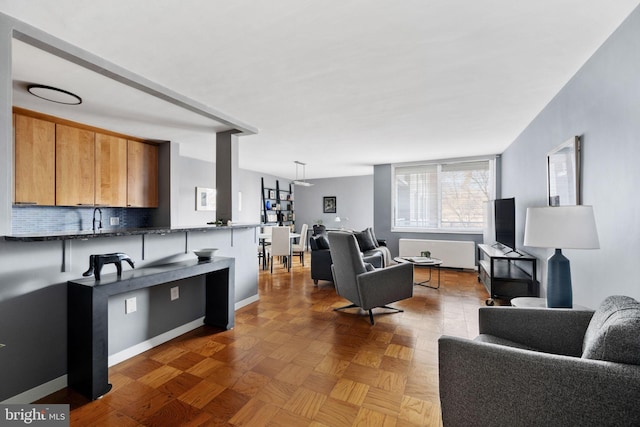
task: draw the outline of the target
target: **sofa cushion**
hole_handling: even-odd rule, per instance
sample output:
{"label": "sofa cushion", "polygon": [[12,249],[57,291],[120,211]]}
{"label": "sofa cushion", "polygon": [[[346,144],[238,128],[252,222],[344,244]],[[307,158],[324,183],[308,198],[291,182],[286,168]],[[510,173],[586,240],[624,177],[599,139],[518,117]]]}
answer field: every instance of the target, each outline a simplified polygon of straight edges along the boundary
{"label": "sofa cushion", "polygon": [[359,244],[360,251],[365,252],[377,248],[377,245],[370,232],[368,228],[360,232],[353,232],[357,240],[358,246]]}
{"label": "sofa cushion", "polygon": [[621,363],[640,365],[640,304],[632,298],[624,296],[610,296],[604,300],[602,304],[595,312],[585,334],[582,358],[602,360]]}

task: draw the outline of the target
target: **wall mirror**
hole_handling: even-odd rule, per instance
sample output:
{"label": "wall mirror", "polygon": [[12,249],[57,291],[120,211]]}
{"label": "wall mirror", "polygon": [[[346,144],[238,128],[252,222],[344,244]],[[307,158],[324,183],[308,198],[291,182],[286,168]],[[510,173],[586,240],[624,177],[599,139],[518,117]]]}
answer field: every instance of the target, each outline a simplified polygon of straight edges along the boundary
{"label": "wall mirror", "polygon": [[560,145],[547,154],[547,178],[548,202],[549,206],[556,206],[577,205],[581,205],[580,186],[580,157],[581,149],[579,136],[575,136]]}

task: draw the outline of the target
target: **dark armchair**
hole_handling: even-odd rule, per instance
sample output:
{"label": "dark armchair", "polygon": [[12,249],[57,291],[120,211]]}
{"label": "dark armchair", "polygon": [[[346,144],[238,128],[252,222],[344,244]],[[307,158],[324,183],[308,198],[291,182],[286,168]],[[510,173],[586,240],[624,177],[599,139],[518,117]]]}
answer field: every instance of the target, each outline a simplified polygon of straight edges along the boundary
{"label": "dark armchair", "polygon": [[370,322],[373,326],[374,322],[372,309],[377,307],[399,311],[403,310],[390,307],[387,304],[412,297],[413,293],[413,266],[409,264],[397,264],[389,267],[377,269],[370,264],[364,262],[361,252],[355,237],[352,233],[342,232],[329,232],[330,249],[333,260],[332,269],[336,291],[339,295],[351,302],[351,304],[334,310],[339,310],[356,307],[369,312]]}
{"label": "dark armchair", "polygon": [[509,307],[481,307],[479,313],[480,335],[474,340],[444,336],[439,339],[439,354],[440,396],[444,426],[505,426],[509,425],[568,426],[640,425],[640,304],[628,297],[615,296],[607,298],[596,312],[565,309],[533,309]]}

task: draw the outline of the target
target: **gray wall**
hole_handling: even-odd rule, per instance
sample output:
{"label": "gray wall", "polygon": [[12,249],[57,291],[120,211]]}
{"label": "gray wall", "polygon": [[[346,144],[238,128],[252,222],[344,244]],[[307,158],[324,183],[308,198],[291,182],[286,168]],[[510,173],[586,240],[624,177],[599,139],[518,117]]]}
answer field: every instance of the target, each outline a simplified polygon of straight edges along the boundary
{"label": "gray wall", "polygon": [[[543,110],[504,153],[502,159],[503,169],[502,182],[505,196],[515,196],[517,205],[517,245],[522,248],[526,207],[546,205],[546,152],[575,135],[581,136],[583,143],[583,175],[582,188],[583,204],[594,207],[601,248],[597,250],[564,250],[563,253],[571,260],[574,303],[595,307],[608,295],[622,294],[640,298],[640,288],[635,277],[640,250],[640,203],[636,196],[640,173],[638,162],[640,155],[640,9],[636,9],[629,17]],[[546,282],[546,258],[551,255],[551,250],[523,248],[542,260],[541,273]]]}
{"label": "gray wall", "polygon": [[184,226],[199,225],[203,225],[210,221],[216,221],[216,211],[200,211],[196,210],[196,187],[216,188],[216,167],[215,163],[205,161],[182,156],[178,159],[181,173],[177,176],[172,176],[172,179],[178,179],[178,191],[175,197],[178,205],[178,214],[176,218],[172,217],[172,225]]}
{"label": "gray wall", "polygon": [[[361,230],[372,226],[374,217],[373,211],[374,207],[373,194],[373,175],[344,177],[308,180],[313,186],[309,187],[295,186],[296,227],[298,231],[302,223],[307,223],[310,229],[318,220],[322,220],[325,226],[330,228],[339,226],[350,229]],[[336,214],[323,213],[323,200],[324,196],[336,196]],[[334,221],[337,215],[343,220],[338,224]]]}

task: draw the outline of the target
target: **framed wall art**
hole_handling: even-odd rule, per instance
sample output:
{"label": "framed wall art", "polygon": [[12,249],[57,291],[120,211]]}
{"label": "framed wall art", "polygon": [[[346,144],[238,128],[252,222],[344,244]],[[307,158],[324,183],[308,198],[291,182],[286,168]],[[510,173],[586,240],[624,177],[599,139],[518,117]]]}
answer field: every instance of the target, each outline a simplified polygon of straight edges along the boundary
{"label": "framed wall art", "polygon": [[330,196],[326,197],[323,197],[323,213],[336,213],[336,197],[334,196]]}
{"label": "framed wall art", "polygon": [[196,211],[216,211],[216,194],[215,189],[212,188],[196,187]]}
{"label": "framed wall art", "polygon": [[547,154],[547,178],[548,202],[549,206],[556,206],[577,205],[581,205],[581,185],[580,181],[581,171],[581,146],[579,137],[575,136],[554,149]]}

